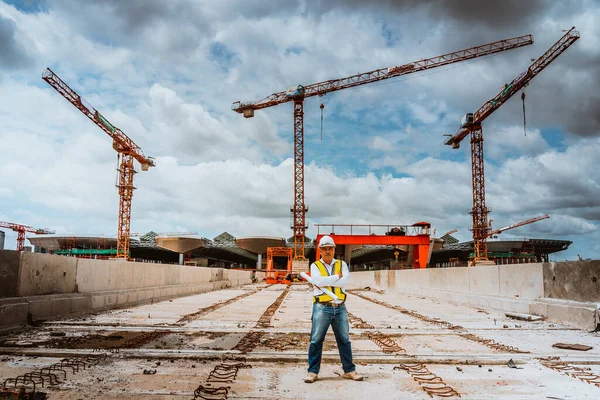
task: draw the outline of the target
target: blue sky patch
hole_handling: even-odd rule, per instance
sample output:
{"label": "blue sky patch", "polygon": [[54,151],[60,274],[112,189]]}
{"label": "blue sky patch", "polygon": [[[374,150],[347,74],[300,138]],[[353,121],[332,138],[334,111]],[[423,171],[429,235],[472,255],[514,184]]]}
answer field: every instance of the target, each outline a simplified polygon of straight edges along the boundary
{"label": "blue sky patch", "polygon": [[49,8],[46,0],[2,0],[6,3],[13,6],[19,10],[25,13],[29,13],[31,14],[48,11]]}

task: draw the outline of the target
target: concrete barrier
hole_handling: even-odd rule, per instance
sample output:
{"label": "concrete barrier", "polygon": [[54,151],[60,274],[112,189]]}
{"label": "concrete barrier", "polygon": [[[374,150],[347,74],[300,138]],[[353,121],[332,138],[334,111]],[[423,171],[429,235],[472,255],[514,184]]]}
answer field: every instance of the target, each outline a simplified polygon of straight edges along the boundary
{"label": "concrete barrier", "polygon": [[239,270],[130,262],[118,260],[94,260],[35,253],[18,253],[14,251],[0,251],[0,331],[23,325],[32,320],[46,319],[129,306],[181,296],[206,292],[252,283],[252,277],[264,278],[264,273]]}
{"label": "concrete barrier", "polygon": [[18,288],[18,296],[24,296],[75,292],[76,287],[77,259],[71,257],[25,252],[21,253],[19,285]]}
{"label": "concrete barrier", "polygon": [[545,297],[557,299],[580,301],[581,302],[600,302],[600,260],[588,260],[584,261],[580,261],[553,263],[547,263],[543,265],[543,282]]}
{"label": "concrete barrier", "polygon": [[13,297],[18,296],[18,284],[20,276],[20,253],[9,250],[2,250],[0,253],[0,298]]}
{"label": "concrete barrier", "polygon": [[522,264],[434,269],[392,270],[353,272],[352,277],[353,286],[374,286],[389,292],[428,297],[434,299],[481,308],[487,308],[510,312],[526,313],[543,316],[558,323],[592,330],[600,321],[600,261],[582,261],[580,262]]}
{"label": "concrete barrier", "polygon": [[543,265],[539,263],[526,264],[504,265],[499,267],[499,294],[505,296],[516,296],[533,299],[546,297],[544,291],[543,273]]}

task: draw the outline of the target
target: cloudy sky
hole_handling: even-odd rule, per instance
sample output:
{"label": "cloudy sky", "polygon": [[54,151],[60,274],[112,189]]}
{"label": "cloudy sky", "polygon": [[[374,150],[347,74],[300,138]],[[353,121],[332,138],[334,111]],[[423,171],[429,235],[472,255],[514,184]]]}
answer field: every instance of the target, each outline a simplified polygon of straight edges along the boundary
{"label": "cloudy sky", "polygon": [[[299,84],[309,84],[409,62],[529,33],[534,35],[535,44],[484,58],[305,100],[305,191],[309,237],[316,234],[315,224],[411,224],[418,221],[430,221],[438,236],[455,228],[458,240],[471,240],[471,173],[468,137],[458,151],[443,145],[444,134],[457,132],[462,114],[474,111],[499,92],[574,25],[582,37],[526,87],[527,132],[525,136],[521,98],[517,94],[484,122],[487,202],[495,229],[546,213],[552,218],[503,233],[503,239],[528,237],[573,240],[570,250],[556,254],[552,259],[600,258],[600,83],[600,4],[594,0],[568,1],[425,1],[299,0],[145,1],[0,0],[0,220],[53,229],[58,233],[116,235],[118,207],[115,179],[116,157],[110,138],[40,78],[47,66],[141,147],[146,155],[156,157],[156,167],[135,176],[131,232],[194,232],[210,238],[226,230],[237,237],[255,235],[291,237],[289,208],[293,202],[293,114],[291,102],[259,111],[249,120],[230,110],[234,101],[254,101]],[[7,230],[6,248],[15,248],[16,234]],[[324,105],[322,137],[320,103]]]}

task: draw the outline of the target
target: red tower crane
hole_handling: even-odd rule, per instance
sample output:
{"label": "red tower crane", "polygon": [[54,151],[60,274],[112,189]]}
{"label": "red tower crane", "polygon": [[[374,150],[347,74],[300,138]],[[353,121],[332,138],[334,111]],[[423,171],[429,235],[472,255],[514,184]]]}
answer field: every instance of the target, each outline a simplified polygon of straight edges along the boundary
{"label": "red tower crane", "polygon": [[460,148],[460,143],[467,135],[471,134],[472,188],[473,207],[472,211],[474,251],[473,265],[478,261],[487,261],[487,239],[491,233],[488,224],[488,215],[490,211],[486,206],[485,197],[484,162],[483,145],[482,122],[516,93],[527,85],[536,76],[569,47],[581,36],[574,26],[541,56],[530,65],[527,70],[521,73],[498,94],[482,106],[473,114],[469,113],[464,116],[461,122],[461,126],[456,134],[450,137],[445,143],[455,149]]}
{"label": "red tower crane", "polygon": [[133,182],[135,172],[134,165],[134,159],[140,163],[142,171],[146,171],[151,167],[156,166],[153,157],[146,157],[141,148],[137,145],[123,132],[117,127],[112,124],[48,68],[44,72],[42,76],[45,81],[113,139],[113,148],[117,151],[120,162],[118,173],[118,188],[120,200],[118,222],[117,258],[129,259],[131,205],[134,187]]}
{"label": "red tower crane", "polygon": [[288,102],[294,102],[294,204],[290,211],[292,212],[294,237],[294,259],[304,259],[304,240],[307,227],[305,218],[305,214],[308,210],[304,201],[304,141],[303,104],[305,98],[324,95],[331,92],[418,72],[454,63],[488,55],[528,45],[533,43],[533,35],[524,35],[462,50],[427,59],[423,59],[410,63],[392,67],[379,69],[339,79],[329,80],[305,86],[299,85],[285,91],[274,93],[259,101],[243,103],[239,101],[233,103],[232,110],[243,115],[246,119],[254,116],[254,111]]}
{"label": "red tower crane", "polygon": [[0,227],[12,229],[13,231],[17,232],[17,251],[21,253],[24,249],[25,233],[29,232],[37,234],[53,234],[56,232],[46,229],[38,229],[25,225],[0,221]]}

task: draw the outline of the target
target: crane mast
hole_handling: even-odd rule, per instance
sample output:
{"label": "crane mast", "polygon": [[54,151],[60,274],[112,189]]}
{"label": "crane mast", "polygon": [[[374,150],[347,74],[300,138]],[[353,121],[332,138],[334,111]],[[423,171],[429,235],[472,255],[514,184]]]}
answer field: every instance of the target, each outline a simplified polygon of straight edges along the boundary
{"label": "crane mast", "polygon": [[0,221],[0,227],[10,229],[17,232],[17,246],[16,250],[21,253],[24,249],[25,233],[29,232],[37,234],[53,234],[56,232],[46,229],[40,229],[31,227],[26,225]]}
{"label": "crane mast", "polygon": [[474,253],[473,264],[488,260],[487,239],[491,233],[488,224],[488,215],[490,211],[486,206],[485,197],[485,182],[482,122],[521,89],[528,85],[530,81],[576,41],[580,36],[579,32],[573,27],[541,56],[530,65],[527,70],[518,75],[515,79],[505,86],[503,90],[483,105],[473,114],[466,114],[457,133],[449,138],[445,143],[454,149],[458,149],[462,140],[470,134],[472,174],[472,199],[473,207],[471,212],[473,224],[472,226],[474,247]]}
{"label": "crane mast", "polygon": [[443,66],[529,45],[533,43],[533,36],[530,34],[486,44],[402,65],[379,69],[339,79],[329,80],[305,86],[301,85],[285,91],[274,93],[261,100],[253,102],[243,102],[237,101],[232,104],[232,110],[241,114],[246,118],[254,117],[254,111],[288,102],[294,102],[294,204],[291,209],[294,235],[294,244],[293,259],[298,260],[304,260],[304,239],[307,228],[305,215],[308,210],[304,201],[304,145],[303,106],[305,98],[321,95],[340,90],[380,81]]}
{"label": "crane mast", "polygon": [[143,171],[147,171],[151,167],[155,166],[154,158],[146,157],[140,147],[122,131],[111,123],[73,90],[51,70],[47,68],[42,75],[43,79],[59,93],[113,139],[113,147],[117,152],[120,163],[118,171],[117,184],[120,201],[118,221],[117,258],[129,259],[131,205],[134,187],[133,182],[135,173],[134,160],[139,162]]}

